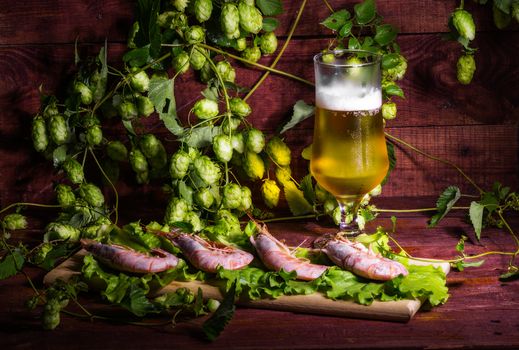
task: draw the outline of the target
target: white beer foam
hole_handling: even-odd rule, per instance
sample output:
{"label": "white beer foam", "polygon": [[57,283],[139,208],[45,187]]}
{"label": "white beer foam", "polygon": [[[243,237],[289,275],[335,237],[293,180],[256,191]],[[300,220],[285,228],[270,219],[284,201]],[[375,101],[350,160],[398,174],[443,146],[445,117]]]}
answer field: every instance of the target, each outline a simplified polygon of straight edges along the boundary
{"label": "white beer foam", "polygon": [[361,87],[345,84],[330,84],[332,85],[321,86],[316,89],[316,104],[320,107],[330,110],[341,111],[358,111],[379,109],[382,104],[382,92],[380,88],[372,87]]}

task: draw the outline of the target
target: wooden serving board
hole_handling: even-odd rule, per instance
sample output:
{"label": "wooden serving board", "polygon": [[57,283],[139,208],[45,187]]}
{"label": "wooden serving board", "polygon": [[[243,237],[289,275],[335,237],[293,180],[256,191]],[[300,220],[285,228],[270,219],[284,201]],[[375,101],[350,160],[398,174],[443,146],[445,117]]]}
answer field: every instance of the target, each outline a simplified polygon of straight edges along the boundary
{"label": "wooden serving board", "polygon": [[[409,321],[419,309],[422,303],[418,300],[380,301],[375,301],[369,306],[361,305],[352,301],[342,300],[332,300],[319,293],[308,295],[282,296],[276,299],[265,299],[250,301],[239,301],[238,305],[248,307],[325,315],[403,322]],[[75,275],[80,275],[83,258],[88,252],[81,250],[48,273],[44,278],[44,283],[48,285],[59,279],[66,281]],[[213,298],[221,301],[223,297],[219,289],[215,286],[197,281],[184,282],[174,281],[159,291],[155,295],[173,292],[179,288],[187,288],[196,293],[198,288],[202,289],[204,298]],[[447,275],[451,267],[446,263],[440,263],[435,266],[440,266]],[[416,261],[412,263],[424,264]]]}

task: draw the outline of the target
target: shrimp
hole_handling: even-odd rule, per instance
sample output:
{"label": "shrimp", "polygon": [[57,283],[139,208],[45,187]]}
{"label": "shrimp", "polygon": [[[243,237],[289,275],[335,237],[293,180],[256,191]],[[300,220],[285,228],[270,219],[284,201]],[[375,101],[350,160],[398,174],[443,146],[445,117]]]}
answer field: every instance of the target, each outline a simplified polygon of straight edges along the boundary
{"label": "shrimp", "polygon": [[152,273],[161,272],[176,267],[179,262],[179,258],[172,254],[160,249],[155,249],[151,251],[157,256],[152,256],[118,245],[112,245],[104,244],[91,240],[82,239],[81,242],[83,248],[88,251],[97,259],[103,263],[117,270],[136,273]]}
{"label": "shrimp", "polygon": [[288,272],[295,271],[298,279],[310,281],[315,279],[322,275],[327,270],[327,266],[309,263],[308,260],[292,256],[288,247],[278,240],[268,232],[266,225],[257,225],[260,226],[260,231],[255,237],[251,236],[250,241],[255,248],[260,258],[266,267],[271,270],[278,271],[282,269]]}
{"label": "shrimp", "polygon": [[186,258],[198,269],[208,272],[216,272],[219,265],[228,270],[235,270],[240,269],[246,266],[253,260],[254,256],[248,252],[229,246],[224,245],[216,242],[209,242],[195,235],[184,233],[179,230],[175,230],[170,233],[160,232],[156,233],[167,238],[180,249]]}
{"label": "shrimp", "polygon": [[344,237],[336,237],[332,238],[323,238],[325,242],[321,249],[334,263],[340,267],[352,272],[357,275],[370,279],[384,281],[390,280],[400,275],[406,276],[408,273],[407,269],[399,262],[383,257],[379,254],[374,253],[371,249],[371,245],[368,249],[362,244],[358,242],[353,242]]}

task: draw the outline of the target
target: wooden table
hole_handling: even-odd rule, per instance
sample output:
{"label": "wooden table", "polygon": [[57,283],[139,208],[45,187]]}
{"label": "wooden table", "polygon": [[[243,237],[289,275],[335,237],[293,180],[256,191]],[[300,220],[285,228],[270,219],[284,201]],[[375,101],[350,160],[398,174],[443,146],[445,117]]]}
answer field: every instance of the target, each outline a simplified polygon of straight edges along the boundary
{"label": "wooden table", "polygon": [[[420,310],[409,323],[401,323],[299,314],[278,311],[238,308],[234,317],[221,336],[212,343],[205,341],[200,328],[204,318],[179,321],[175,326],[171,324],[154,328],[97,321],[92,322],[63,315],[60,326],[54,331],[45,331],[41,329],[38,312],[26,310],[24,303],[32,294],[32,290],[22,275],[0,282],[0,349],[16,349],[37,348],[41,349],[100,348],[185,348],[246,349],[371,348],[398,349],[433,348],[518,349],[519,343],[519,281],[503,283],[497,279],[505,270],[509,258],[498,256],[487,256],[482,267],[466,269],[462,272],[453,271],[448,276],[450,298],[446,304],[429,311]],[[455,246],[462,232],[471,236],[471,227],[465,223],[463,216],[449,215],[438,228],[426,229],[427,215],[398,215],[396,238],[412,255],[439,258],[451,258],[456,255]],[[480,244],[470,240],[466,244],[466,252],[472,254],[490,250],[511,251],[515,249],[512,237],[502,230],[490,229],[485,231]],[[291,244],[307,237],[315,237],[315,232],[322,232],[322,223],[310,222],[270,224],[271,231]],[[120,315],[120,311],[104,304],[94,296],[86,295],[79,299],[92,313]],[[34,268],[29,268],[25,271],[40,286],[45,272]],[[380,216],[375,224],[391,228],[391,222],[387,216]],[[24,237],[28,240],[34,239],[35,232],[26,232]],[[516,229],[519,223],[516,216],[512,221]],[[393,208],[398,208],[400,204],[392,199]]]}

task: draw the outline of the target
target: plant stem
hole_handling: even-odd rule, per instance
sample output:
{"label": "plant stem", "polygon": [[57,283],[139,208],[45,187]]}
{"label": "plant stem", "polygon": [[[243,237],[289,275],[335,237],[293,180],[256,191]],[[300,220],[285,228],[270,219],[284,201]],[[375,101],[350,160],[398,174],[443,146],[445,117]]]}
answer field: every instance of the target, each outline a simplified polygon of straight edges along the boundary
{"label": "plant stem", "polygon": [[481,195],[484,192],[464,171],[456,165],[450,161],[431,155],[413,146],[405,141],[392,135],[385,131],[385,136],[392,140],[402,144],[413,150],[418,153],[426,157],[440,162],[450,166],[454,168],[468,181],[478,190]]}
{"label": "plant stem", "polygon": [[[276,65],[282,56],[284,52],[288,46],[295,31],[297,27],[305,7],[307,1],[303,0],[300,7],[296,18],[291,27],[288,35],[283,46],[278,53],[276,57],[270,66],[270,68],[274,69]],[[270,71],[266,71],[262,76],[255,84],[246,95],[243,99],[246,100],[250,97],[263,82],[270,74]]]}
{"label": "plant stem", "polygon": [[115,213],[115,217],[114,224],[117,225],[118,221],[118,216],[119,198],[117,189],[100,164],[95,154],[91,148],[89,148],[89,150],[95,162],[99,168],[101,172],[112,188],[114,192],[115,198],[115,210],[114,208]]}
{"label": "plant stem", "polygon": [[[504,218],[502,214],[501,210],[497,210],[498,215],[499,217],[502,221],[507,229],[515,240],[517,245],[519,246],[519,239],[515,234],[507,222]],[[517,252],[516,250],[516,255],[519,251],[519,248]]]}
{"label": "plant stem", "polygon": [[237,60],[262,69],[296,80],[311,86],[315,85],[309,81],[289,73],[279,70],[271,68],[255,62],[250,61],[241,57],[235,55],[219,49],[206,44],[197,44],[200,46],[220,54],[225,55]]}
{"label": "plant stem", "polygon": [[[403,213],[422,212],[435,211],[438,209],[436,208],[427,208],[407,209],[391,209],[373,208],[372,211],[374,212],[378,212],[399,213]],[[466,210],[470,208],[468,207],[453,207],[450,209],[457,210]]]}
{"label": "plant stem", "polygon": [[325,214],[311,214],[307,215],[295,216],[288,217],[284,217],[268,219],[262,220],[262,222],[267,223],[283,221],[288,221],[304,219],[317,218],[322,217],[320,216],[325,216]]}
{"label": "plant stem", "polygon": [[46,208],[61,208],[62,206],[58,204],[59,205],[51,205],[34,203],[24,202],[17,202],[19,203],[15,203],[11,204],[4,208],[0,210],[0,214],[10,209],[11,208],[18,206],[30,206]]}
{"label": "plant stem", "polygon": [[323,0],[323,1],[325,5],[329,10],[332,13],[334,13],[334,11],[330,4],[327,0]]}

